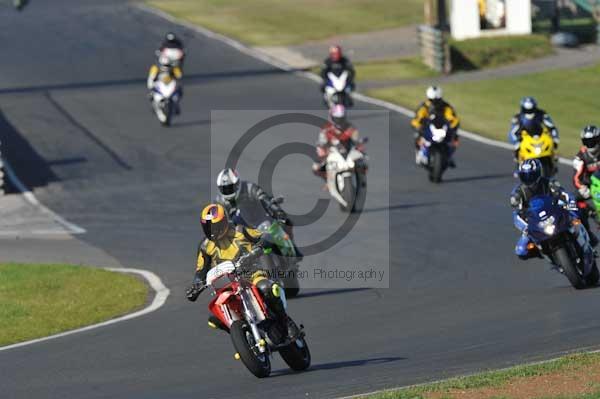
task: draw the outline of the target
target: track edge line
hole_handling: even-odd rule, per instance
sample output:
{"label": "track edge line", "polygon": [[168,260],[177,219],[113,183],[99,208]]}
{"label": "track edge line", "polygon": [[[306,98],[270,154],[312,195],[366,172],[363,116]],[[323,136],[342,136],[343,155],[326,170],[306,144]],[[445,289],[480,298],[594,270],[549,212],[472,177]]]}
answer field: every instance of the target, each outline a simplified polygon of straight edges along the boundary
{"label": "track edge line", "polygon": [[131,268],[103,268],[105,270],[122,273],[137,274],[144,278],[155,292],[155,296],[150,304],[144,308],[140,310],[102,322],[83,327],[44,337],[22,342],[0,347],[0,352],[40,343],[51,340],[103,327],[129,320],[145,315],[155,311],[162,307],[170,294],[170,290],[165,286],[160,278],[154,273],[147,270]]}

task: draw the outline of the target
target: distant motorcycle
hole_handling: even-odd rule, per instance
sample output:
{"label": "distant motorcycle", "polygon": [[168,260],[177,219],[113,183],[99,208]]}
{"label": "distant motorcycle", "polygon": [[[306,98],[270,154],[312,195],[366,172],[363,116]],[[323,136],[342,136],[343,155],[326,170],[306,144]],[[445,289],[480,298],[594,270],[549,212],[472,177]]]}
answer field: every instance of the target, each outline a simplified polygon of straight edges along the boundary
{"label": "distant motorcycle", "polygon": [[331,146],[326,161],[326,180],[328,189],[331,196],[340,204],[340,208],[346,212],[362,211],[359,207],[363,205],[366,193],[367,177],[366,179],[367,168],[367,157],[364,150],[364,145],[369,139],[365,137],[355,146],[348,148],[342,143],[338,142]]}
{"label": "distant motorcycle", "polygon": [[548,129],[540,124],[538,128],[539,130],[531,134],[526,131],[522,132],[518,150],[518,160],[521,164],[524,160],[536,158],[539,159],[542,165],[542,175],[545,177],[551,177],[555,175],[557,171],[557,155],[556,153],[553,139]]}
{"label": "distant motorcycle", "polygon": [[427,169],[429,180],[435,183],[441,183],[443,174],[449,166],[448,162],[452,151],[451,145],[453,133],[449,123],[443,116],[432,114],[425,125],[422,137],[421,149],[419,151],[418,155],[421,159],[420,163]]}
{"label": "distant motorcycle", "polygon": [[[236,262],[227,261],[221,263],[209,271],[207,275],[206,285],[202,290],[211,287],[214,291],[214,297],[208,305],[209,310],[229,333],[236,352],[235,357],[241,360],[248,370],[258,378],[269,377],[271,370],[271,354],[277,351],[292,370],[299,371],[305,370],[310,366],[311,356],[302,326],[298,329],[299,333],[295,336],[289,336],[287,326],[282,325],[274,316],[256,287],[242,277],[242,269],[246,260],[243,256]],[[284,302],[285,295],[281,294]]]}
{"label": "distant motorcycle", "polygon": [[169,126],[171,122],[176,107],[179,100],[178,91],[178,84],[177,80],[165,72],[161,72],[152,89],[151,93],[152,107],[160,123],[165,126]]}
{"label": "distant motorcycle", "polygon": [[337,104],[341,104],[349,108],[352,104],[351,97],[351,89],[349,79],[350,74],[349,71],[344,71],[338,76],[331,72],[327,73],[327,80],[325,84],[324,100],[329,108]]}
{"label": "distant motorcycle", "polygon": [[569,212],[561,206],[557,200],[550,196],[536,196],[530,201],[526,216],[528,225],[527,233],[531,241],[532,249],[536,247],[560,272],[566,276],[574,288],[579,289],[597,284],[600,276],[595,259],[595,255],[591,245],[589,236],[582,222],[578,219],[574,219]]}

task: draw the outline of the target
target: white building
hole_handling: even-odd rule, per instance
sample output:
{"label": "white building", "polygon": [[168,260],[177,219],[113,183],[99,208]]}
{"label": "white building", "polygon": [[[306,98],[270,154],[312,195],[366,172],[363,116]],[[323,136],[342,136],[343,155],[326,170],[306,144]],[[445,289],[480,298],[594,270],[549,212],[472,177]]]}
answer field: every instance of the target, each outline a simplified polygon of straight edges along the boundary
{"label": "white building", "polygon": [[459,40],[493,35],[530,34],[532,29],[531,2],[526,0],[451,0],[450,19],[451,33],[453,38]]}

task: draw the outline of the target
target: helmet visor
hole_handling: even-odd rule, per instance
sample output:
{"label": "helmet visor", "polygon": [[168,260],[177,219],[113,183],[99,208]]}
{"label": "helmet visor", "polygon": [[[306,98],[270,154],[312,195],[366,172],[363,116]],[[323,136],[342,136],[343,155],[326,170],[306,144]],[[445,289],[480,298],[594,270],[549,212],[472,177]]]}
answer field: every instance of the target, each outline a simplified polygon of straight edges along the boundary
{"label": "helmet visor", "polygon": [[214,223],[210,220],[202,220],[202,226],[205,236],[211,240],[219,239],[223,237],[227,231],[228,227],[228,223],[225,219],[218,222]]}
{"label": "helmet visor", "polygon": [[538,171],[524,171],[526,172],[521,171],[520,173],[519,171],[519,177],[522,183],[528,186],[530,186],[534,185],[538,183],[541,177],[541,173]]}
{"label": "helmet visor", "polygon": [[583,145],[586,147],[591,149],[592,148],[596,147],[600,142],[600,138],[598,137],[593,137],[591,138],[583,138],[582,141]]}
{"label": "helmet visor", "polygon": [[233,183],[235,184],[231,184],[220,186],[219,188],[220,192],[225,196],[231,196],[237,193],[239,185],[239,183]]}

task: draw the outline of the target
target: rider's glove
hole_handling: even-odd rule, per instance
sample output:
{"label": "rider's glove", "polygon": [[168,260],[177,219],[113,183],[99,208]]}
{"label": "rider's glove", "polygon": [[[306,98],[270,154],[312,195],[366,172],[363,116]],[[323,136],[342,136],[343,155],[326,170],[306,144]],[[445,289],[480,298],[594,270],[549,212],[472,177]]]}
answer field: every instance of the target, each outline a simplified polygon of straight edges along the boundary
{"label": "rider's glove", "polygon": [[189,301],[194,302],[195,302],[202,291],[202,287],[203,287],[202,283],[198,282],[194,282],[186,291],[186,296]]}
{"label": "rider's glove", "polygon": [[578,190],[580,195],[585,199],[589,199],[591,195],[590,194],[590,190],[588,186],[582,185]]}

